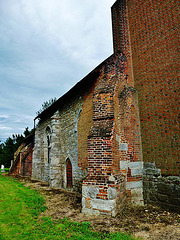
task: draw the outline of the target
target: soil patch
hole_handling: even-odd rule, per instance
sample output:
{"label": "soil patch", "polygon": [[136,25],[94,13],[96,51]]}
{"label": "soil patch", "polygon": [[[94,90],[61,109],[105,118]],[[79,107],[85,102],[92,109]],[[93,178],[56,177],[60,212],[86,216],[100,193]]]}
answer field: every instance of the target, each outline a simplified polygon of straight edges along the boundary
{"label": "soil patch", "polygon": [[40,193],[44,195],[46,201],[47,209],[41,216],[49,216],[53,219],[62,219],[65,217],[78,222],[90,222],[92,227],[94,231],[101,232],[115,232],[119,231],[129,233],[136,237],[141,237],[142,239],[155,240],[167,240],[165,239],[180,240],[180,216],[178,213],[166,211],[156,207],[150,206],[152,205],[147,206],[135,207],[126,204],[125,208],[115,217],[105,216],[88,216],[81,213],[81,195],[73,192],[59,189],[53,189],[48,186],[48,184],[40,181],[33,181],[29,179],[22,178],[18,177],[20,181],[25,182],[25,186],[37,189]]}

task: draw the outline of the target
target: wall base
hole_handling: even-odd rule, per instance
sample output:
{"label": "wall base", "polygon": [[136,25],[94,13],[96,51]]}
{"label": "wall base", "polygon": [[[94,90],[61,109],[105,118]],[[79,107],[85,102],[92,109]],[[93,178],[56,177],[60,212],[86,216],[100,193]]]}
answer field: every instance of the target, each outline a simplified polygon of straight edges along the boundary
{"label": "wall base", "polygon": [[123,209],[123,204],[126,197],[124,178],[119,179],[119,181],[112,176],[108,179],[111,180],[116,180],[103,185],[93,185],[87,184],[87,182],[82,185],[82,213],[84,213],[90,215],[105,215],[116,216],[117,212],[121,209]]}
{"label": "wall base", "polygon": [[173,211],[180,212],[180,177],[178,176],[172,176],[162,177],[160,174],[160,169],[157,169],[154,163],[145,163],[144,166],[143,191],[145,204],[151,204],[157,206],[159,206],[165,209],[168,209]]}

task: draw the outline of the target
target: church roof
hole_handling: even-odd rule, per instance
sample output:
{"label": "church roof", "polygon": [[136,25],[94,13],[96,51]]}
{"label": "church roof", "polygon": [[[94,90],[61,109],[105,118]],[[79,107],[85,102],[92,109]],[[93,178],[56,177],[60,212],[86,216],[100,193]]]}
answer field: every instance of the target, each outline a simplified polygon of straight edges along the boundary
{"label": "church roof", "polygon": [[89,87],[91,86],[91,85],[97,78],[100,74],[100,70],[102,66],[106,64],[109,59],[115,55],[113,54],[110,56],[101,63],[96,67],[87,75],[75,85],[67,92],[56,101],[50,106],[38,115],[36,116],[34,120],[39,119],[43,120],[41,119],[48,117],[46,116],[50,116],[59,109],[60,109],[60,106],[62,106],[67,102],[68,102],[70,98],[71,98],[77,94],[84,91],[85,90]]}

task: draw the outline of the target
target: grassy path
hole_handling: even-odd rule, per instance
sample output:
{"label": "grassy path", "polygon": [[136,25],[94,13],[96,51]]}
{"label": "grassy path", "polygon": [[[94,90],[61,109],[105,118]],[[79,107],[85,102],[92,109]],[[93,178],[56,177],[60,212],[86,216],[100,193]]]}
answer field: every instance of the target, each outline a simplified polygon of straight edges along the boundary
{"label": "grassy path", "polygon": [[1,239],[24,239],[20,237],[26,232],[32,231],[37,222],[36,218],[39,214],[41,212],[47,208],[44,205],[44,199],[38,194],[34,191],[28,188],[26,188],[20,183],[11,178],[4,177],[0,174],[0,233]]}
{"label": "grassy path", "polygon": [[58,221],[52,221],[48,218],[38,218],[39,213],[46,210],[45,202],[42,196],[41,196],[35,191],[29,188],[24,187],[23,184],[11,178],[5,177],[0,174],[0,240],[25,239],[33,240],[46,239],[67,239],[82,240],[89,239],[87,240],[96,239],[114,239],[131,240],[134,238],[120,233],[107,235],[108,234],[103,235],[98,233],[92,232],[91,229],[90,224],[86,222],[82,223],[71,222],[66,219]]}

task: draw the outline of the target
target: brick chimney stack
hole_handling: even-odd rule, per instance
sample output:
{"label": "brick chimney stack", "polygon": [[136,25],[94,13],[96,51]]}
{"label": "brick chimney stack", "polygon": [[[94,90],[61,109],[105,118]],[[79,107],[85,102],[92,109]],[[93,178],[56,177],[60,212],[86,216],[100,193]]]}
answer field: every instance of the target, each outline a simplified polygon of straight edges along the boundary
{"label": "brick chimney stack", "polygon": [[111,9],[112,13],[112,23],[113,37],[113,41],[114,53],[118,52],[119,51],[123,52],[126,55],[128,63],[128,81],[129,85],[134,86],[133,76],[132,57],[131,48],[130,37],[129,24],[128,19],[128,15],[127,0],[117,0],[114,4]]}

